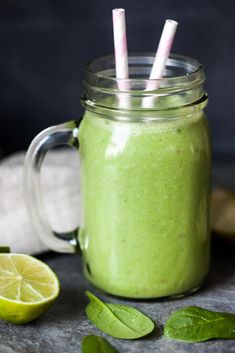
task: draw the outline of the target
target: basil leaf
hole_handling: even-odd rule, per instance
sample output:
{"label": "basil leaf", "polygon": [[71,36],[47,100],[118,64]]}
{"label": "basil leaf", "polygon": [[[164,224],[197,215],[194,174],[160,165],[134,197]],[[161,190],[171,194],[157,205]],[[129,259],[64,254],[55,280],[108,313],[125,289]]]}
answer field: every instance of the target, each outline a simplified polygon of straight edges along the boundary
{"label": "basil leaf", "polygon": [[204,341],[215,338],[220,338],[235,339],[235,314],[219,312],[215,312],[208,310],[195,306],[191,306],[179,310],[172,314],[168,319],[164,328],[164,335],[169,338],[185,341],[192,342],[197,342]]}
{"label": "basil leaf", "polygon": [[99,336],[91,335],[83,338],[82,343],[82,353],[118,353],[118,351],[109,344],[106,339],[103,338]]}
{"label": "basil leaf", "polygon": [[103,302],[93,294],[87,291],[86,294],[90,300],[90,302],[86,308],[86,314],[90,321],[102,331],[109,335],[117,338],[128,339],[134,339],[142,337],[148,334],[153,331],[154,327],[154,323],[146,316],[138,310],[132,307],[122,305],[112,304],[107,304]]}

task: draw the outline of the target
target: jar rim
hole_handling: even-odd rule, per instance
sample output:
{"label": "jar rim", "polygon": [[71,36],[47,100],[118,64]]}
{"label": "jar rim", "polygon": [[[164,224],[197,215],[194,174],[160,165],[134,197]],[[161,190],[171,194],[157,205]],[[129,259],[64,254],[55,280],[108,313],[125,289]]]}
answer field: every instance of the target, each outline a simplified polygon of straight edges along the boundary
{"label": "jar rim", "polygon": [[[151,70],[155,55],[152,53],[136,53],[128,55],[128,61],[130,76],[128,79],[117,79],[115,76],[115,59],[113,55],[109,55],[97,58],[87,63],[85,67],[85,79],[84,84],[89,84],[104,89],[112,90],[118,89],[119,92],[126,92],[141,91],[140,87],[143,87],[145,92],[158,92],[167,89],[175,90],[178,91],[180,87],[191,87],[202,84],[205,80],[205,76],[202,64],[195,59],[186,56],[175,54],[171,54],[167,60],[166,69],[167,76],[157,79],[149,79],[148,76]],[[139,73],[138,75],[134,76],[134,72],[138,67]]]}

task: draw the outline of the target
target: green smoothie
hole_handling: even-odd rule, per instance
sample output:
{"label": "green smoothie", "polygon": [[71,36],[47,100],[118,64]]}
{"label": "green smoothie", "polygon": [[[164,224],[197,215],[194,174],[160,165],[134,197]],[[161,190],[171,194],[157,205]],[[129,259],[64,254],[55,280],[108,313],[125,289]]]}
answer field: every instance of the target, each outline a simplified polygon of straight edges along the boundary
{"label": "green smoothie", "polygon": [[125,297],[140,298],[160,297],[185,293],[197,289],[205,278],[209,265],[209,229],[208,220],[210,173],[210,147],[208,141],[207,127],[203,113],[199,111],[193,115],[172,119],[164,119],[146,122],[123,122],[107,119],[87,111],[79,129],[79,137],[82,174],[82,192],[83,218],[79,239],[83,254],[85,275],[91,283],[109,293]]}

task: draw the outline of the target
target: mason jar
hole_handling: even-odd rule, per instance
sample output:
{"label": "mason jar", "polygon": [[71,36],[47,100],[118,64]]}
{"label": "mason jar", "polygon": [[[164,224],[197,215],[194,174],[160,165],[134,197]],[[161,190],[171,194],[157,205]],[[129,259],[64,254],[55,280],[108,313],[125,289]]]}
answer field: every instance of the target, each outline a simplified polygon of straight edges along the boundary
{"label": "mason jar", "polygon": [[[48,129],[38,135],[32,143],[26,156],[25,181],[28,206],[36,230],[43,241],[55,250],[65,252],[76,252],[81,249],[85,276],[93,285],[113,295],[134,298],[153,298],[169,296],[179,296],[197,290],[203,282],[208,272],[210,259],[209,203],[211,153],[206,119],[203,110],[207,103],[207,96],[203,87],[205,77],[202,66],[194,59],[172,54],[168,60],[164,77],[157,80],[147,80],[154,60],[154,55],[133,55],[129,57],[130,78],[126,80],[115,79],[115,64],[113,56],[100,58],[88,64],[85,71],[84,90],[81,101],[85,111],[81,121],[68,122]],[[45,216],[41,200],[38,174],[46,151],[57,144],[68,144],[79,151],[81,163],[82,220],[78,229],[63,237],[51,230]]]}

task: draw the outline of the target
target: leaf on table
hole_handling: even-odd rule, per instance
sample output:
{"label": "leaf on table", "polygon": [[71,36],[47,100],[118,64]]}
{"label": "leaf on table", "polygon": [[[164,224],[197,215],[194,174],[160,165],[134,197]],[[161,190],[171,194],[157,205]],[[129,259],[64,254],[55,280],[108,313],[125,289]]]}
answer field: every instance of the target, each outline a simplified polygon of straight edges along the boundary
{"label": "leaf on table", "polygon": [[164,335],[169,338],[190,342],[197,342],[204,341],[215,338],[234,339],[235,337],[235,314],[232,313],[216,312],[195,306],[191,306],[179,310],[173,313],[168,319],[164,328]]}
{"label": "leaf on table", "polygon": [[118,353],[118,352],[115,348],[111,346],[105,338],[98,336],[94,335],[90,335],[85,337],[84,337],[82,341],[82,353]]}
{"label": "leaf on table", "polygon": [[0,253],[10,253],[11,252],[10,247],[6,246],[0,246]]}
{"label": "leaf on table", "polygon": [[148,317],[138,310],[133,307],[115,304],[107,304],[103,302],[98,298],[91,293],[87,291],[86,294],[90,300],[90,302],[86,308],[86,312],[87,316],[92,323],[102,331],[109,335],[117,338],[128,339],[134,339],[142,337],[148,334],[153,331],[154,327],[154,323]]}

